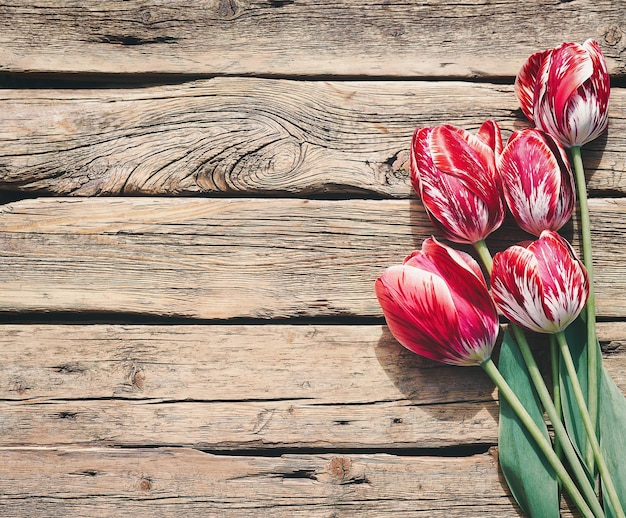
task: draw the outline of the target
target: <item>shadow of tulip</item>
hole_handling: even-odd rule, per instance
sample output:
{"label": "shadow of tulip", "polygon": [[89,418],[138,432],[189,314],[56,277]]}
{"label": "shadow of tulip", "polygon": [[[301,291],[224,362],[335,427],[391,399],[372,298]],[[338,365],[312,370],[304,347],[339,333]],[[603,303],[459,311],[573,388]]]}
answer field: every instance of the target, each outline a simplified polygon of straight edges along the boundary
{"label": "shadow of tulip", "polygon": [[601,164],[611,128],[610,123],[608,130],[593,141],[583,146],[581,150],[587,186],[591,194],[600,190],[604,195],[607,191],[615,191],[622,195],[625,187],[609,183],[611,182],[619,182],[621,175],[616,175],[613,170],[609,171],[602,171]]}
{"label": "shadow of tulip", "polygon": [[[386,326],[382,326],[381,333],[375,352],[379,363],[388,377],[406,400],[406,404],[415,408],[422,416],[414,421],[422,427],[416,430],[404,430],[404,441],[408,434],[414,438],[413,448],[429,450],[447,448],[454,455],[471,455],[487,452],[497,461],[497,430],[499,415],[496,391],[492,382],[480,367],[462,367],[445,365],[422,357],[410,351],[397,342]],[[546,337],[534,335],[529,337],[538,362],[543,365],[549,356]],[[510,493],[502,471],[498,467],[497,474],[499,482],[519,516],[524,516]],[[494,361],[497,361],[498,347],[494,352]],[[409,427],[413,423],[404,423]]]}
{"label": "shadow of tulip", "polygon": [[[423,241],[432,235],[440,241],[441,237],[432,225],[421,201],[413,192],[409,201],[409,203],[411,232],[413,237],[413,249],[416,250],[420,249]],[[407,250],[407,256],[412,250]]]}
{"label": "shadow of tulip", "polygon": [[[429,220],[425,210],[420,200],[416,197],[410,198],[410,221],[412,230],[413,242],[413,249],[420,249],[424,240],[432,235],[439,241],[455,249],[468,253],[478,261],[479,259],[472,246],[447,241],[434,227]],[[533,240],[535,237],[519,228],[519,227],[508,212],[504,221],[500,228],[487,237],[486,242],[492,255],[503,250],[512,245],[521,242]],[[566,239],[570,239],[573,233],[572,228],[572,224],[570,221],[563,229],[569,229],[569,236],[560,232]]]}
{"label": "shadow of tulip", "polygon": [[419,430],[416,430],[417,439],[416,448],[425,448],[456,447],[466,445],[474,447],[478,444],[491,445],[495,444],[497,437],[495,425],[498,413],[493,384],[479,367],[458,367],[441,364],[419,356],[400,345],[391,334],[387,327],[383,325],[382,333],[376,348],[377,359],[387,376],[406,400],[406,404],[418,410],[421,416],[417,422],[428,428],[428,433],[419,438]]}

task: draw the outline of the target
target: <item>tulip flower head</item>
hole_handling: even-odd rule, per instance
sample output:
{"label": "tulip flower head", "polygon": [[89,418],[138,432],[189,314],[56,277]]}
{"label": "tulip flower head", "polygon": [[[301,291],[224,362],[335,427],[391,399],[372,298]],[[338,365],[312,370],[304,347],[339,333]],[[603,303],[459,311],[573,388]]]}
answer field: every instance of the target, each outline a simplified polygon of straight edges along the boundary
{"label": "tulip flower head", "polygon": [[424,241],[421,251],[415,251],[405,259],[404,264],[390,267],[378,278],[375,285],[376,293],[391,332],[402,345],[418,354],[443,363],[457,365],[480,365],[490,357],[498,335],[499,326],[497,312],[478,263],[469,255],[446,246],[431,237]]}
{"label": "tulip flower head", "polygon": [[508,206],[515,220],[522,229],[536,236],[540,235],[543,230],[559,230],[570,218],[575,206],[575,186],[572,171],[564,148],[548,134],[536,129],[525,129],[512,134],[498,161],[498,167],[502,179],[505,198]]}
{"label": "tulip flower head", "polygon": [[501,225],[505,212],[501,183],[496,167],[496,159],[502,150],[502,139],[498,124],[492,121],[486,121],[475,135],[455,126],[447,125],[417,129],[413,134],[410,165],[412,186],[419,195],[432,222],[445,238],[458,243],[472,244],[482,240]]}
{"label": "tulip flower head", "polygon": [[580,146],[595,139],[606,130],[608,123],[608,107],[610,92],[610,81],[607,66],[598,43],[590,39],[581,45],[574,43],[563,43],[557,48],[532,54],[519,71],[515,84],[515,90],[522,110],[528,119],[540,129],[550,134],[566,147]]}
{"label": "tulip flower head", "polygon": [[527,246],[515,245],[502,252],[495,254],[491,278],[492,295],[497,306],[509,320],[525,328],[542,333],[556,333],[565,329],[579,314],[585,305],[589,294],[589,284],[586,269],[576,257],[569,243],[555,232],[546,229],[539,238]]}

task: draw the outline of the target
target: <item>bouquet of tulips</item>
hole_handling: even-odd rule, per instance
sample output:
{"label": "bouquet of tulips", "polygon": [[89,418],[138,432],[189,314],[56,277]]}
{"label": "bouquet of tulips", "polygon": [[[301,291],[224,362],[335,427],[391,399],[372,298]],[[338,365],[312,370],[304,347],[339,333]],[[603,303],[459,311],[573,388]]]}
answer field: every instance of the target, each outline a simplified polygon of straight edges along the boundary
{"label": "bouquet of tulips", "polygon": [[[565,43],[556,48],[531,55],[516,78],[515,91],[523,112],[535,127],[513,132],[505,147],[496,121],[485,121],[475,135],[452,125],[416,129],[412,139],[410,168],[412,184],[436,229],[446,240],[473,246],[484,268],[470,255],[430,237],[400,265],[391,266],[376,280],[376,293],[390,331],[401,344],[420,355],[444,363],[462,366],[480,365],[498,387],[500,398],[498,457],[503,474],[515,499],[526,514],[544,518],[559,517],[560,494],[563,490],[584,517],[623,517],[626,504],[626,400],[603,367],[596,333],[590,229],[581,146],[602,134],[608,126],[609,76],[599,45],[590,39],[583,44]],[[512,246],[492,257],[484,240],[503,223],[507,206],[518,225],[536,239]],[[578,259],[569,242],[557,233],[574,212],[578,196],[584,261]],[[549,335],[551,379],[547,385],[528,342],[535,332]],[[497,367],[491,357],[496,343],[500,348]],[[500,314],[507,320],[505,329],[500,329]],[[554,432],[549,435],[546,416]]]}

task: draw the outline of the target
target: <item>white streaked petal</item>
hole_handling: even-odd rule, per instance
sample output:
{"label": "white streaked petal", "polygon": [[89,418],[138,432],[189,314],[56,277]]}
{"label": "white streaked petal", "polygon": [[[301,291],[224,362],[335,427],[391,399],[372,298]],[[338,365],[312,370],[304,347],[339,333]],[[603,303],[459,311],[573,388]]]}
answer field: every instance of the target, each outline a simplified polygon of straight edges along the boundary
{"label": "white streaked petal", "polygon": [[538,276],[536,259],[530,251],[522,247],[514,246],[495,256],[491,279],[492,293],[496,304],[507,318],[524,327],[539,332],[551,332],[556,331],[553,324],[545,313],[543,305],[541,287]]}

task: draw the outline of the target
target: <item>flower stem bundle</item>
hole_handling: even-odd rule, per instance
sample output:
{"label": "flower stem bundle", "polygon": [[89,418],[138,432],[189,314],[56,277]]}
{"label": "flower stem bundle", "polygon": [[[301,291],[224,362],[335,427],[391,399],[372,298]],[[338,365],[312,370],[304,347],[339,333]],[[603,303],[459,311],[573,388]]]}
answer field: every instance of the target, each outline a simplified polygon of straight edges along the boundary
{"label": "flower stem bundle", "polygon": [[[535,127],[513,132],[504,147],[499,124],[488,119],[475,134],[449,124],[416,129],[411,145],[411,182],[436,230],[449,242],[472,245],[488,276],[472,256],[430,237],[400,265],[390,267],[376,280],[376,293],[390,331],[403,346],[432,360],[459,366],[480,365],[500,391],[499,461],[511,492],[526,515],[550,518],[559,516],[559,491],[564,490],[584,517],[624,517],[626,495],[626,401],[602,366],[596,333],[590,224],[581,146],[602,134],[608,126],[609,75],[599,45],[590,39],[583,44],[565,43],[554,49],[533,54],[522,67],[514,86],[523,112]],[[513,245],[492,257],[486,239],[502,224],[507,208],[521,229],[534,236],[534,240]],[[550,392],[532,353],[527,337],[549,335],[552,382]],[[575,211],[578,196],[584,261],[579,260],[571,245],[557,233]],[[498,367],[491,358],[497,344],[501,347]],[[555,431],[553,440],[548,434],[544,413]],[[500,314],[510,322],[505,330],[500,329]]]}

